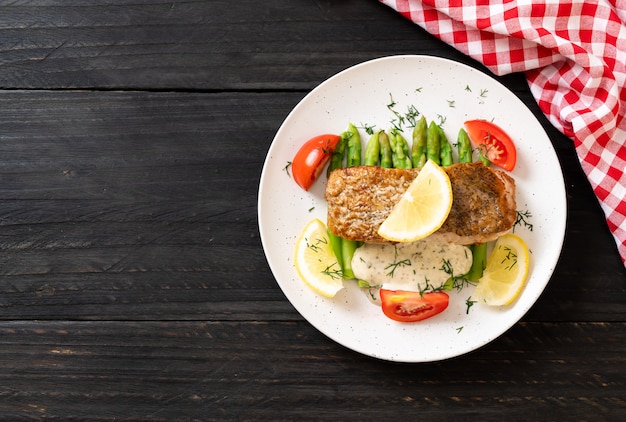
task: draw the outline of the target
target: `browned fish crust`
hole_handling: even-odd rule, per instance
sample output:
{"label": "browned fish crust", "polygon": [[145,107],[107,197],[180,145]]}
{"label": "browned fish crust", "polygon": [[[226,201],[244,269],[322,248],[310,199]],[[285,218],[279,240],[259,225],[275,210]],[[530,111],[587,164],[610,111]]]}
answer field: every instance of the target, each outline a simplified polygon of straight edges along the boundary
{"label": "browned fish crust", "polygon": [[[452,210],[441,228],[429,237],[446,242],[466,245],[494,240],[511,229],[516,220],[515,183],[511,177],[502,171],[491,169],[478,162],[469,164],[457,164],[443,168],[450,178],[453,194]],[[346,239],[375,243],[391,243],[378,235],[377,230],[419,172],[417,169],[392,169],[370,166],[359,166],[332,171],[329,177],[325,193],[328,206],[328,226],[331,232]]]}

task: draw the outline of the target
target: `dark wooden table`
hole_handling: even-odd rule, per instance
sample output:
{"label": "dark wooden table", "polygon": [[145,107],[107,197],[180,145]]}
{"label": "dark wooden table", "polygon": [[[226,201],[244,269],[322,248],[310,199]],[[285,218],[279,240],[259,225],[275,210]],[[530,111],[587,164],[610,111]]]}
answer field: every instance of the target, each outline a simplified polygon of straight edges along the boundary
{"label": "dark wooden table", "polygon": [[348,350],[325,337],[298,314],[284,296],[269,269],[260,242],[257,221],[257,191],[263,160],[275,133],[290,110],[319,82],[356,63],[386,55],[419,54],[442,56],[483,69],[375,0],[309,1],[106,1],[0,2],[0,420],[380,420],[391,417],[412,420],[617,420],[626,416],[626,274],[600,208],[580,168],[572,142],[555,130],[540,112],[520,74],[497,78],[525,102],[544,126],[557,151],[565,176],[569,213],[563,253],[546,291],[526,316],[501,337],[477,351],[447,361],[423,364],[400,364],[372,359]]}

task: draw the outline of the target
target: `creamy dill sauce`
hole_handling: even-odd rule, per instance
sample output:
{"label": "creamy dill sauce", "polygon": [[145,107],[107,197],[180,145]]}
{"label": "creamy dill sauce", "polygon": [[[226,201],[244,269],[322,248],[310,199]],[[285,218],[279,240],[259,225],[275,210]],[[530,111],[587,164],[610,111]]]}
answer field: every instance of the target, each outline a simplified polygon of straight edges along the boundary
{"label": "creamy dill sauce", "polygon": [[422,240],[420,241],[393,245],[365,244],[356,250],[352,262],[352,267],[356,278],[367,281],[370,286],[376,286],[391,290],[423,291],[429,286],[437,289],[452,276],[462,276],[468,272],[472,263],[472,252],[466,246],[433,242],[432,240]]}

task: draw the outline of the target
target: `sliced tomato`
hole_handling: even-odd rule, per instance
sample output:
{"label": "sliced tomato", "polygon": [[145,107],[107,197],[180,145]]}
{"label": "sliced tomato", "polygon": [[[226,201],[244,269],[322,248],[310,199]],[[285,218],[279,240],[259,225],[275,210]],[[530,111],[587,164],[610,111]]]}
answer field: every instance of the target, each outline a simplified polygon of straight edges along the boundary
{"label": "sliced tomato", "polygon": [[464,125],[470,139],[475,148],[478,148],[481,153],[488,158],[490,162],[508,171],[512,171],[516,163],[516,148],[514,143],[510,136],[501,128],[494,123],[484,120],[471,120],[465,122]]}
{"label": "sliced tomato", "polygon": [[442,312],[448,307],[449,301],[449,296],[444,292],[434,292],[422,293],[409,291],[380,289],[380,295],[383,313],[388,317],[396,321],[403,322],[417,322],[429,318]]}
{"label": "sliced tomato", "polygon": [[315,137],[307,141],[299,150],[296,154],[292,162],[292,172],[294,179],[299,186],[308,191],[311,186],[321,173],[328,162],[341,138],[340,136],[332,134],[323,134]]}

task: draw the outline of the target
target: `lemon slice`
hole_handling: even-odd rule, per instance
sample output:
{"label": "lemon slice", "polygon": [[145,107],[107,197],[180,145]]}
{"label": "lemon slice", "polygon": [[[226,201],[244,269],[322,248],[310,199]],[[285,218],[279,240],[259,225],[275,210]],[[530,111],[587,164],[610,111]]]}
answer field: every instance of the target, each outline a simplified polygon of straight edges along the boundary
{"label": "lemon slice", "polygon": [[419,240],[428,236],[440,228],[447,218],[452,205],[452,187],[447,173],[432,160],[428,160],[417,176],[397,203],[388,217],[383,222],[377,231],[379,235],[388,240],[398,242],[411,242]]}
{"label": "lemon slice", "polygon": [[341,268],[333,252],[325,224],[318,219],[314,219],[305,226],[296,244],[295,253],[295,267],[298,274],[303,281],[313,290],[327,297],[334,297],[338,291],[344,288]]}
{"label": "lemon slice", "polygon": [[527,245],[519,236],[512,234],[505,234],[496,241],[494,248],[487,261],[486,267],[475,290],[475,297],[477,301],[493,306],[500,306],[509,304],[516,299],[524,287],[529,271],[530,254]]}

